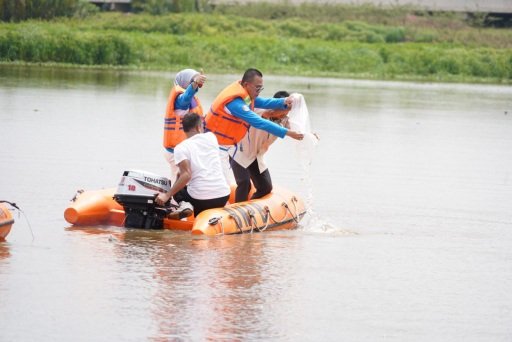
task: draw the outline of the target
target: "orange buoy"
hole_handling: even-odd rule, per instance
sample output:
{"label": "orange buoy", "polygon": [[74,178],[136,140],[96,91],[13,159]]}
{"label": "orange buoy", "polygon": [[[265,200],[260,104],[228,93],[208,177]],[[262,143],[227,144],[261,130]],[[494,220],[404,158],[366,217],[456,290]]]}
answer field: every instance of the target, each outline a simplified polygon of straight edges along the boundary
{"label": "orange buoy", "polygon": [[10,211],[5,204],[0,202],[0,241],[4,240],[11,230],[13,223],[14,225],[14,220],[12,215]]}

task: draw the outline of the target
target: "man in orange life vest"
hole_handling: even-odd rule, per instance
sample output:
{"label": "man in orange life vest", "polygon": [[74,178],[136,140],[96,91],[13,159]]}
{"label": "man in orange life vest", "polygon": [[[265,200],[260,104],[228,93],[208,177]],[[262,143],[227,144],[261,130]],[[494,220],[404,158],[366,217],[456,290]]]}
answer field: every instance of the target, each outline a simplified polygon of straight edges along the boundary
{"label": "man in orange life vest", "polygon": [[241,81],[237,81],[228,86],[217,96],[205,118],[206,124],[206,131],[212,131],[216,136],[220,146],[224,174],[228,183],[232,177],[229,168],[229,155],[234,155],[237,151],[237,144],[245,135],[248,131],[250,126],[263,130],[273,135],[283,138],[287,136],[297,140],[303,140],[304,134],[293,131],[263,118],[253,111],[255,107],[263,109],[278,109],[282,110],[287,109],[291,106],[292,101],[290,97],[282,98],[263,98],[258,96],[263,89],[263,75],[258,69],[248,69],[244,74]]}
{"label": "man in orange life vest", "polygon": [[203,117],[203,109],[199,100],[196,94],[206,81],[206,76],[201,72],[191,69],[184,69],[176,74],[174,85],[170,93],[167,105],[164,123],[164,134],[163,145],[166,150],[165,155],[166,159],[169,163],[171,168],[171,181],[174,182],[178,172],[178,168],[174,160],[174,148],[186,138],[183,128],[182,119],[184,115],[190,112],[198,114],[201,117]]}

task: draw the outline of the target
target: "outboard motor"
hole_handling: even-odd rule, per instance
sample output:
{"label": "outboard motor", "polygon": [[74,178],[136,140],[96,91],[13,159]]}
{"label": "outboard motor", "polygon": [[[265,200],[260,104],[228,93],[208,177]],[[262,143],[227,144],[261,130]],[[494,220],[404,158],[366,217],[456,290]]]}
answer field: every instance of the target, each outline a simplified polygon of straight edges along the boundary
{"label": "outboard motor", "polygon": [[168,208],[159,207],[154,200],[159,193],[164,193],[169,191],[171,186],[170,180],[152,173],[144,171],[130,170],[124,172],[115,194],[114,199],[123,206],[126,215],[124,227],[131,228],[163,229],[163,220],[169,212]]}

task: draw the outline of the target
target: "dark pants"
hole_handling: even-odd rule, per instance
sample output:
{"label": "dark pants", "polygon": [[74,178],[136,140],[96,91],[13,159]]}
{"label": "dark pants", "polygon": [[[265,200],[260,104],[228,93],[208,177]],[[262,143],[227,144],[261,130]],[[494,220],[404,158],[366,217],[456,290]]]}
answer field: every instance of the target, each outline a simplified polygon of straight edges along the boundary
{"label": "dark pants", "polygon": [[251,187],[251,179],[256,191],[252,196],[251,199],[255,199],[260,198],[268,194],[272,191],[272,183],[269,171],[267,169],[262,173],[260,173],[257,159],[246,169],[230,157],[230,164],[237,184],[237,188],[235,194],[235,202],[247,201],[249,192]]}
{"label": "dark pants", "polygon": [[194,209],[194,215],[197,216],[201,212],[208,209],[224,207],[229,199],[229,195],[217,198],[209,199],[205,200],[193,199],[187,191],[187,186],[174,195],[174,200],[178,203],[184,201],[191,203]]}

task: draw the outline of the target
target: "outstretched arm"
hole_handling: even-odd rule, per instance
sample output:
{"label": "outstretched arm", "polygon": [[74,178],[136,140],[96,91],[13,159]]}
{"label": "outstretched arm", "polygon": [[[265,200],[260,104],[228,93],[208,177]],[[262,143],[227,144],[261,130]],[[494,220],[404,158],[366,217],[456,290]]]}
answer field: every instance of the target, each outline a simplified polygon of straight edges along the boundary
{"label": "outstretched arm", "polygon": [[281,98],[269,98],[257,97],[255,100],[255,108],[268,109],[287,110],[291,109],[292,104],[292,100],[291,97]]}
{"label": "outstretched arm", "polygon": [[278,137],[283,138],[287,135],[295,139],[300,139],[300,133],[294,132],[287,129],[268,120],[262,118],[257,114],[251,110],[247,104],[240,98],[237,98],[232,101],[226,105],[226,106],[233,115],[245,121],[250,125],[254,127],[265,131]]}

